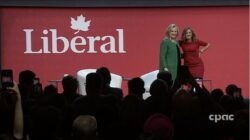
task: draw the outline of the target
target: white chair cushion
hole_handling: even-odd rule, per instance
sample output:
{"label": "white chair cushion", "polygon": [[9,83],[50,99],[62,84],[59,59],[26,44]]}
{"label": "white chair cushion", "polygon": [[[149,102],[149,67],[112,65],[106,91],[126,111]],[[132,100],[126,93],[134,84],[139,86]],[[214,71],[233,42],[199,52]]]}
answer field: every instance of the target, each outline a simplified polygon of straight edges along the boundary
{"label": "white chair cushion", "polygon": [[149,97],[150,97],[149,90],[151,85],[153,81],[157,79],[157,75],[159,72],[159,70],[156,70],[152,71],[141,76],[140,77],[144,82],[145,93],[143,95],[143,99],[145,99]]}
{"label": "white chair cushion", "polygon": [[[84,70],[79,70],[77,73],[77,77],[79,84],[79,93],[82,95],[86,95],[86,91],[85,87],[86,79],[87,74],[94,72],[96,72],[96,69],[82,69]],[[122,76],[112,73],[111,74],[111,81],[110,86],[113,87],[121,88],[122,82]]]}

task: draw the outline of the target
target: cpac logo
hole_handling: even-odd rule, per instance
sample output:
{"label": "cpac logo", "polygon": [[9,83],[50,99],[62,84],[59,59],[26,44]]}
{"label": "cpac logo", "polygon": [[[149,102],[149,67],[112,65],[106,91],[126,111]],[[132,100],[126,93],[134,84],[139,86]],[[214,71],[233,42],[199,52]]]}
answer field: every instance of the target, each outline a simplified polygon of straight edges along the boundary
{"label": "cpac logo", "polygon": [[[43,30],[43,35],[45,35],[41,37],[42,43],[43,44],[41,48],[37,50],[34,50],[32,46],[32,33],[35,29],[22,29],[25,33],[26,37],[26,49],[24,53],[27,54],[37,54],[64,53],[70,50],[75,53],[99,53],[97,52],[106,53],[126,53],[125,49],[124,48],[124,36],[123,29],[116,29],[117,33],[117,38],[113,36],[109,35],[103,36],[85,36],[87,37],[81,36],[76,36],[70,39],[67,38],[63,36],[62,35],[58,36],[57,31],[57,29],[48,29]],[[91,22],[91,20],[85,21],[86,19],[81,14],[80,17],[79,15],[75,21],[75,19],[71,17],[71,29],[75,30],[77,31],[73,34],[77,34],[81,32],[80,31],[84,32],[89,31],[89,27]],[[62,42],[63,46],[58,46],[58,42]],[[99,42],[100,46],[96,46],[94,42]],[[51,38],[47,37],[50,33]],[[50,40],[51,44],[48,44]],[[118,44],[118,47],[115,45]],[[118,41],[118,43],[115,42]]]}
{"label": "cpac logo", "polygon": [[209,116],[209,120],[212,121],[214,121],[216,123],[219,121],[233,121],[234,119],[234,115],[232,114],[222,114],[224,115],[218,114],[210,114]]}

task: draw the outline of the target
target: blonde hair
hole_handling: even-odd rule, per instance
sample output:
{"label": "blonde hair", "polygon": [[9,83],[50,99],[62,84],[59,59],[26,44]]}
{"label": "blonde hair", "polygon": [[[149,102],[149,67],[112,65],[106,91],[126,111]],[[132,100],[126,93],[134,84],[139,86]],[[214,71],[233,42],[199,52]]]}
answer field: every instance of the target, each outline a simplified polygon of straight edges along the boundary
{"label": "blonde hair", "polygon": [[166,31],[165,36],[166,34],[165,39],[168,38],[169,40],[170,36],[170,33],[173,28],[177,28],[177,36],[179,32],[179,27],[175,24],[171,24],[167,27]]}

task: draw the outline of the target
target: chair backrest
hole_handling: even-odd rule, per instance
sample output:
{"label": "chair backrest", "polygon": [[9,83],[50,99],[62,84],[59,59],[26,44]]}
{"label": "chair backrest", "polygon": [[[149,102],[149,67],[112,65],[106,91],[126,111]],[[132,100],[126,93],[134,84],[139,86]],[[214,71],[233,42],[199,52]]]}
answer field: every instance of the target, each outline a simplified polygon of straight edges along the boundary
{"label": "chair backrest", "polygon": [[150,96],[149,91],[151,85],[153,81],[157,79],[157,75],[159,72],[159,70],[156,70],[152,71],[141,76],[140,77],[144,82],[145,93],[143,95],[143,99],[145,99],[149,97]]}
{"label": "chair backrest", "polygon": [[111,74],[111,79],[110,86],[112,87],[121,88],[122,84],[122,80],[123,80],[122,76],[112,73]]}
{"label": "chair backrest", "polygon": [[[94,72],[96,72],[96,69],[82,69],[84,70],[79,70],[77,73],[77,78],[79,82],[79,93],[82,95],[86,95],[86,91],[85,87],[86,79],[87,74]],[[113,87],[121,88],[122,82],[122,76],[112,73],[111,74],[111,81],[110,86]]]}

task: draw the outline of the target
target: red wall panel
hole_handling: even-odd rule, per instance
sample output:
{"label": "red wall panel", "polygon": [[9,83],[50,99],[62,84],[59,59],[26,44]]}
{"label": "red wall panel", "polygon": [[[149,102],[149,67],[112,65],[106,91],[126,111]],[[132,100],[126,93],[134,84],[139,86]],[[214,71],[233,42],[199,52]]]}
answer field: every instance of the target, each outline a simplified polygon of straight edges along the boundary
{"label": "red wall panel", "polygon": [[[160,43],[164,37],[166,27],[171,23],[176,23],[180,28],[181,32],[185,26],[191,26],[196,32],[199,39],[211,43],[211,47],[201,56],[205,65],[205,79],[211,79],[213,88],[219,88],[224,89],[228,84],[233,83],[242,88],[244,96],[248,96],[249,89],[249,7],[202,7],[172,8],[71,8],[0,8],[1,20],[1,32],[2,68],[10,68],[14,70],[14,77],[17,81],[18,73],[22,70],[29,69],[33,70],[42,81],[44,85],[50,80],[61,79],[64,73],[75,75],[78,70],[88,68],[97,68],[101,66],[107,66],[112,72],[128,78],[138,76],[153,70],[158,69],[159,61],[159,47]],[[76,46],[77,51],[85,49],[84,53],[74,53],[70,48],[64,53],[52,53],[52,40],[53,36],[51,30],[57,38],[61,37],[68,41],[71,47],[70,43],[73,38],[79,38],[75,41],[80,44]],[[91,20],[88,31],[80,31],[75,35],[76,30],[71,29],[71,18],[77,19],[82,14],[86,21]],[[44,44],[48,43],[48,47],[47,51],[43,49],[44,53],[37,54],[33,53],[26,53],[28,30],[30,33],[32,50],[35,52],[43,48]],[[59,38],[57,41],[57,49],[61,52],[64,48],[64,43]],[[102,53],[100,50],[101,45],[103,49],[110,50],[111,45],[117,53]],[[93,46],[97,53],[87,53],[89,46]],[[119,43],[123,45],[125,52],[118,53]],[[93,37],[97,40],[93,42]]]}

